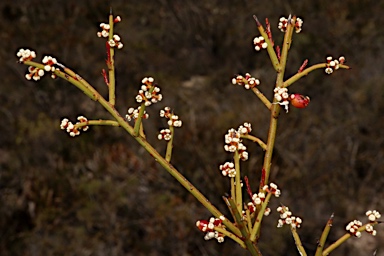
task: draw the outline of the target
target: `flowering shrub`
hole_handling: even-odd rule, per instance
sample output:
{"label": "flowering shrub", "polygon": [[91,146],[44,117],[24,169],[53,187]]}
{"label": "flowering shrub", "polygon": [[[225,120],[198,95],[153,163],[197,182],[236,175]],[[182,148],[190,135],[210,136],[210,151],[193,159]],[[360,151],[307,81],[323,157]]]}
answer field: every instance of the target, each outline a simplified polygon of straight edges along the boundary
{"label": "flowering shrub", "polygon": [[[163,99],[160,88],[152,77],[146,77],[141,80],[142,84],[135,98],[137,106],[129,107],[125,115],[121,115],[115,107],[115,69],[114,60],[115,50],[124,48],[120,36],[114,33],[114,24],[122,21],[119,16],[114,17],[111,13],[108,24],[104,23],[99,24],[102,31],[97,32],[97,36],[106,40],[107,59],[106,64],[109,71],[102,70],[105,83],[108,88],[108,98],[104,97],[89,83],[76,73],[51,56],[45,56],[40,63],[32,61],[36,58],[36,53],[29,49],[20,49],[17,53],[20,62],[28,66],[28,72],[25,79],[39,81],[47,72],[53,78],[59,77],[66,80],[77,87],[93,100],[99,102],[111,115],[112,119],[105,120],[99,119],[89,119],[83,116],[79,116],[74,124],[65,117],[61,122],[60,127],[73,137],[77,136],[88,130],[90,126],[97,125],[117,126],[122,128],[128,133],[166,170],[200,202],[214,216],[207,219],[198,220],[196,224],[197,228],[204,233],[204,239],[209,240],[214,239],[221,244],[227,238],[232,239],[252,255],[262,255],[258,244],[263,242],[260,230],[263,219],[271,213],[272,209],[268,206],[272,196],[279,197],[283,194],[277,185],[277,181],[270,182],[271,163],[275,141],[278,121],[282,107],[287,114],[291,105],[297,108],[306,108],[310,102],[309,97],[288,91],[288,87],[304,76],[317,69],[324,69],[326,74],[330,74],[339,69],[350,69],[345,63],[345,58],[341,57],[336,60],[331,57],[327,57],[324,62],[307,67],[309,61],[305,60],[296,73],[288,79],[284,80],[287,58],[292,42],[293,32],[301,33],[304,20],[295,16],[283,17],[279,20],[278,29],[285,34],[282,46],[275,45],[270,25],[267,19],[265,29],[255,15],[256,24],[260,34],[254,38],[253,43],[256,51],[267,50],[272,65],[276,72],[276,82],[273,88],[273,99],[268,99],[260,90],[261,82],[250,74],[238,75],[232,79],[232,84],[242,86],[256,95],[270,112],[270,122],[267,142],[251,134],[252,130],[250,122],[244,123],[236,129],[230,128],[224,138],[225,143],[224,150],[232,155],[233,160],[220,165],[218,169],[226,179],[231,180],[228,195],[223,198],[232,216],[226,216],[218,209],[171,164],[175,128],[182,127],[182,122],[169,106],[160,111],[160,117],[166,118],[168,127],[160,129],[157,139],[167,141],[166,154],[159,153],[145,137],[144,120],[150,118],[147,109]],[[377,231],[373,227],[378,224],[381,216],[377,210],[370,210],[366,212],[369,221],[365,224],[357,220],[351,221],[346,227],[346,234],[327,247],[326,242],[333,220],[333,214],[329,219],[320,238],[315,255],[327,255],[352,236],[360,237],[363,231],[375,236]],[[248,141],[255,142],[265,151],[263,166],[260,172],[260,181],[256,191],[251,188],[256,186],[249,183],[248,178],[241,175],[241,169],[240,160],[247,161],[249,157],[246,144]],[[282,205],[276,209],[280,216],[275,225],[280,228],[288,225],[293,235],[296,246],[302,256],[307,254],[302,244],[297,230],[303,225],[303,221],[300,217],[293,215],[287,206]]]}

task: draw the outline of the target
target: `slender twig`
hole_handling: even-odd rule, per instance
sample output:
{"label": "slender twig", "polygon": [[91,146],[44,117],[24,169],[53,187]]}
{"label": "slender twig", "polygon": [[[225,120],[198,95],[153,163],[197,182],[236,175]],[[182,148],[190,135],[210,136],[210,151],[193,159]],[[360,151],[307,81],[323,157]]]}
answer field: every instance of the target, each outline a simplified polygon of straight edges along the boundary
{"label": "slender twig", "polygon": [[265,31],[262,25],[259,21],[255,14],[253,17],[257,25],[257,27],[261,35],[264,39],[268,46],[267,47],[267,51],[270,58],[273,66],[276,71],[279,71],[281,67],[279,61],[275,52],[273,48],[273,43],[269,40],[268,35]]}
{"label": "slender twig", "polygon": [[293,227],[291,227],[291,231],[295,241],[296,246],[301,256],[307,256],[307,254],[303,246],[302,245],[301,239],[300,238],[297,232],[297,229]]}
{"label": "slender twig", "polygon": [[324,248],[325,243],[331,228],[333,223],[334,216],[333,212],[332,214],[328,220],[323,231],[318,244],[315,256],[321,256]]}
{"label": "slender twig", "polygon": [[171,137],[167,144],[166,152],[166,156],[165,159],[169,162],[170,162],[172,154],[173,145],[174,133],[174,128],[171,124],[171,126],[169,126],[169,130],[170,130]]}
{"label": "slender twig", "polygon": [[[107,47],[108,54],[108,58],[107,62],[109,77],[109,87],[108,85],[109,93],[109,102],[111,105],[115,105],[115,75],[114,54],[114,47]],[[110,27],[108,40],[110,41],[113,40],[114,27],[114,23],[112,11],[111,10],[109,17],[109,25]]]}

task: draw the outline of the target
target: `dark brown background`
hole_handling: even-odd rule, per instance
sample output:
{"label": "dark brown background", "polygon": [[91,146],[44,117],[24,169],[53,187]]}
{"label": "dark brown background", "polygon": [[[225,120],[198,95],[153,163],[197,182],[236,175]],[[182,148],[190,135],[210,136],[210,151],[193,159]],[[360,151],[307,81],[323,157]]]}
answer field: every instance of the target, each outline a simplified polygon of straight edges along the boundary
{"label": "dark brown background", "polygon": [[[290,88],[290,92],[299,92],[311,97],[311,103],[306,110],[291,109],[290,114],[281,114],[274,160],[272,178],[282,189],[282,197],[273,201],[273,213],[264,223],[260,245],[265,255],[297,255],[289,229],[276,229],[277,215],[274,207],[282,202],[305,220],[300,232],[304,246],[311,255],[327,219],[333,211],[336,217],[330,236],[330,242],[342,235],[346,224],[356,218],[365,220],[364,212],[368,209],[384,210],[383,194],[384,130],[383,110],[384,2],[367,0],[299,1],[168,1],[164,0],[132,1],[4,1],[0,3],[0,57],[2,64],[0,94],[0,255],[247,255],[244,251],[228,239],[220,246],[214,241],[206,242],[194,225],[196,220],[210,218],[209,213],[141,149],[134,140],[119,128],[95,127],[75,139],[59,129],[60,120],[65,116],[73,120],[80,114],[96,119],[108,117],[103,109],[69,84],[46,77],[37,84],[23,79],[26,67],[16,63],[15,54],[20,47],[33,48],[38,55],[51,54],[80,74],[104,94],[106,90],[101,73],[105,57],[104,40],[97,38],[98,24],[107,21],[110,5],[123,20],[115,27],[125,46],[116,56],[117,76],[117,107],[123,113],[131,106],[135,106],[134,97],[143,76],[152,75],[161,86],[164,100],[148,110],[152,118],[146,122],[146,133],[157,149],[164,152],[165,144],[156,140],[156,132],[166,124],[156,116],[160,108],[171,106],[184,122],[182,128],[176,130],[173,164],[221,209],[225,211],[221,196],[228,191],[228,180],[220,176],[218,166],[232,157],[223,150],[223,137],[227,130],[249,120],[256,135],[266,140],[269,116],[265,108],[252,93],[229,83],[234,74],[249,72],[261,80],[260,90],[271,97],[275,77],[266,52],[255,53],[251,41],[258,33],[252,15],[256,13],[261,21],[270,18],[276,43],[281,43],[282,35],[277,28],[278,19],[293,12],[304,19],[303,32],[295,36],[288,63],[287,77],[295,73],[304,59],[309,58],[309,64],[323,62],[328,54],[337,57],[344,54],[352,70],[341,70],[329,76],[322,71],[316,71]],[[378,237],[365,236],[361,239],[352,239],[333,255],[371,255],[377,247],[379,255],[383,255],[383,227],[378,227]],[[242,168],[256,190],[264,153],[255,145],[248,144],[250,160],[243,163]]]}

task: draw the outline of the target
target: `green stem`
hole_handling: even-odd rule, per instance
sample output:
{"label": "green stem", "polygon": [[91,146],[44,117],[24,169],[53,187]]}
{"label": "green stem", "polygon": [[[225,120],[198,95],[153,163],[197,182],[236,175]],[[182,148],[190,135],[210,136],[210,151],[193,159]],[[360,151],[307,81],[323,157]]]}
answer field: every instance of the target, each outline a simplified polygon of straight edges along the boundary
{"label": "green stem", "polygon": [[280,111],[281,107],[277,104],[273,104],[271,110],[270,124],[269,127],[267,143],[266,151],[264,157],[262,178],[260,180],[260,185],[259,190],[261,191],[265,184],[267,184],[269,180],[273,150],[275,142],[277,127],[278,118]]}
{"label": "green stem", "polygon": [[267,148],[267,145],[259,138],[256,137],[249,134],[244,134],[246,135],[241,135],[241,138],[247,139],[253,142],[254,142],[258,143],[260,147],[264,150],[268,149]]}
{"label": "green stem", "polygon": [[74,125],[77,127],[89,126],[94,125],[100,125],[111,126],[115,126],[117,127],[121,125],[117,122],[112,120],[89,120],[86,122],[80,122]]}
{"label": "green stem", "polygon": [[138,117],[135,121],[134,131],[133,136],[138,136],[139,134],[142,123],[142,118],[145,112],[145,107],[146,109],[145,102],[143,102],[140,107],[140,111],[139,112]]}
{"label": "green stem", "polygon": [[258,247],[255,243],[251,241],[249,235],[249,231],[246,226],[244,221],[243,221],[239,211],[237,209],[237,203],[231,198],[227,198],[228,202],[229,202],[230,208],[229,208],[235,218],[236,223],[239,228],[242,235],[242,239],[245,243],[248,250],[251,254],[252,255],[257,255],[261,256],[262,255],[258,248]]}
{"label": "green stem", "polygon": [[[109,54],[108,55],[109,59],[107,61],[108,70],[109,74],[109,87],[108,85],[109,91],[109,102],[111,105],[115,105],[115,74],[114,55],[114,47],[108,47]],[[109,24],[110,28],[109,33],[109,40],[113,40],[114,26],[113,16],[112,11],[109,16]]]}
{"label": "green stem", "polygon": [[242,190],[241,183],[240,164],[240,158],[238,150],[236,150],[234,154],[234,162],[236,174],[235,179],[235,195],[236,195],[235,199],[238,212],[242,213],[242,204],[243,206],[242,199]]}
{"label": "green stem", "polygon": [[[347,240],[353,236],[349,233],[347,233],[341,237],[335,242],[325,249],[322,254],[324,256],[328,255],[334,250]],[[366,226],[369,224],[373,226],[377,224],[378,224],[378,222],[374,222],[372,223],[368,223],[364,225],[359,228],[358,229],[359,232],[363,232],[366,230]]]}
{"label": "green stem", "polygon": [[170,162],[172,154],[173,144],[174,132],[174,128],[173,126],[169,126],[169,128],[171,135],[171,139],[168,141],[167,146],[166,152],[166,156],[165,158],[167,162]]}
{"label": "green stem", "polygon": [[[266,152],[264,158],[262,178],[260,180],[260,186],[259,190],[261,191],[263,186],[268,183],[270,174],[271,163],[277,128],[277,124],[278,118],[281,108],[279,104],[275,104],[278,102],[274,98],[271,109],[270,124],[268,133],[267,146]],[[279,67],[277,71],[276,87],[283,87],[283,82],[286,65],[288,54],[289,49],[291,44],[293,30],[293,26],[290,21],[287,26],[287,29],[285,33],[281,55]],[[293,16],[293,23],[295,22],[296,18]],[[288,19],[291,20],[291,18]]]}
{"label": "green stem", "polygon": [[324,246],[329,233],[333,223],[334,214],[333,213],[327,222],[327,223],[323,231],[317,248],[315,256],[321,256],[323,252]]}
{"label": "green stem", "polygon": [[[287,87],[297,81],[304,76],[308,75],[311,72],[317,69],[321,69],[325,68],[327,64],[325,63],[320,63],[311,66],[305,69],[301,72],[296,74],[288,79],[284,82],[283,87]],[[346,65],[340,65],[339,67],[343,69],[350,69],[350,67]]]}
{"label": "green stem", "polygon": [[214,230],[219,232],[223,234],[233,240],[237,243],[243,248],[245,249],[247,248],[245,243],[237,236],[230,232],[225,229],[217,227],[215,227]]}
{"label": "green stem", "polygon": [[264,94],[259,91],[261,90],[258,90],[255,86],[254,88],[253,86],[252,91],[255,93],[268,109],[270,109],[272,104],[271,103],[265,96]]}
{"label": "green stem", "polygon": [[253,227],[251,233],[250,240],[252,241],[256,241],[257,234],[260,229],[261,223],[267,206],[269,202],[272,195],[271,193],[268,193],[264,201],[261,206],[260,210],[259,211]]}
{"label": "green stem", "polygon": [[271,62],[274,68],[278,73],[281,68],[281,66],[280,64],[277,56],[273,48],[273,46],[271,42],[268,37],[268,36],[260,22],[258,20],[256,16],[257,15],[253,15],[254,20],[255,19],[257,26],[258,29],[261,35],[267,43],[267,51],[269,56],[271,60]]}
{"label": "green stem", "polygon": [[307,256],[307,254],[303,246],[302,245],[301,240],[297,232],[297,229],[292,227],[291,226],[291,231],[295,241],[295,243],[299,252],[301,256]]}

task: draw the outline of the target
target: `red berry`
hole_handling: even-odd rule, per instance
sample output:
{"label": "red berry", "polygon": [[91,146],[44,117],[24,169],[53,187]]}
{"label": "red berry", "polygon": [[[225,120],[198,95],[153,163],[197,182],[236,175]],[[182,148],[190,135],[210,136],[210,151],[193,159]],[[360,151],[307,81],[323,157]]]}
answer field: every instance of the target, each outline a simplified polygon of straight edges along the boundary
{"label": "red berry", "polygon": [[298,94],[291,94],[289,98],[290,101],[293,106],[297,108],[303,108],[307,107],[310,101],[310,98],[307,96],[302,95]]}

